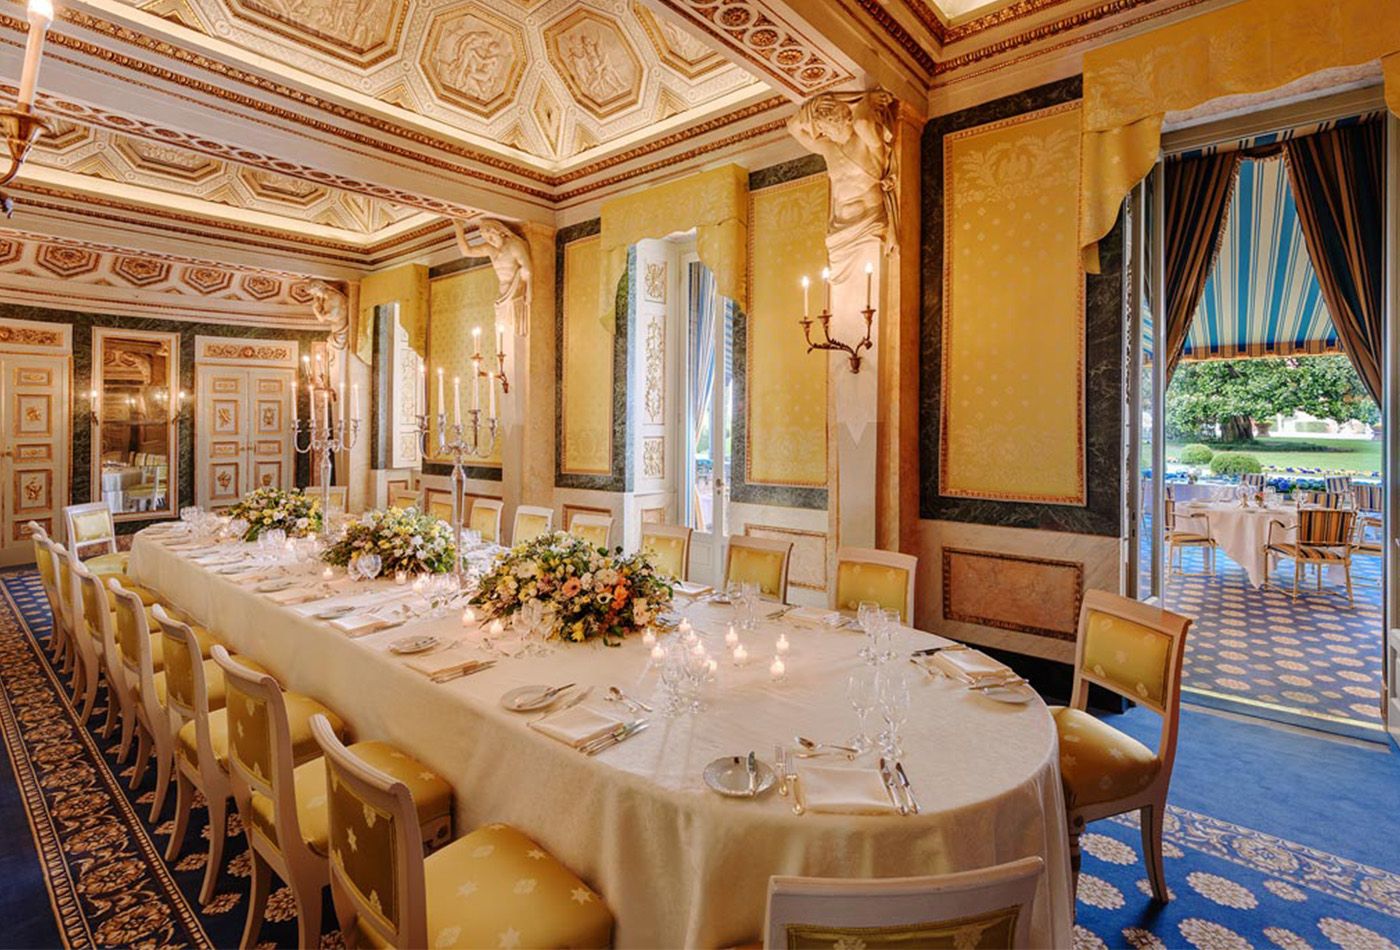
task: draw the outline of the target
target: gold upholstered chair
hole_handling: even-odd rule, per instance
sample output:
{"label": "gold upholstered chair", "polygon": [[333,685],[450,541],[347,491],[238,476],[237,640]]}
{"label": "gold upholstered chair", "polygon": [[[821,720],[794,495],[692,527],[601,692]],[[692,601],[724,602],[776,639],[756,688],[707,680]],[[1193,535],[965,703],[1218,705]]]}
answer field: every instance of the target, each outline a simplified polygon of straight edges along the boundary
{"label": "gold upholstered chair", "polygon": [[875,602],[885,609],[897,611],[905,624],[913,624],[917,556],[866,548],[843,547],[838,549],[836,557],[836,584],[832,593],[831,608],[854,612],[862,601]]}
{"label": "gold upholstered chair", "polygon": [[[167,703],[175,736],[175,775],[177,791],[175,825],[164,857],[171,862],[179,855],[187,829],[196,790],[204,795],[209,813],[209,852],[200,893],[201,904],[212,899],[222,867],[227,830],[228,800],[232,793],[228,762],[230,733],[226,708],[226,677],[216,661],[202,659],[193,629],[156,607],[152,612],[162,631]],[[294,760],[299,763],[320,754],[309,732],[309,717],[319,712],[338,718],[319,702],[302,694],[286,693]],[[249,665],[241,656],[238,662]]]}
{"label": "gold upholstered chair", "polygon": [[70,553],[85,563],[90,571],[98,574],[125,573],[127,558],[126,552],[118,552],[114,524],[111,511],[107,504],[101,501],[67,506],[63,509]]}
{"label": "gold upholstered chair", "polygon": [[425,491],[425,513],[440,520],[450,522],[453,516],[452,496],[450,491],[443,491],[429,489]]}
{"label": "gold upholstered chair", "polygon": [[501,534],[503,503],[500,499],[475,498],[472,502],[468,527],[479,534],[483,542],[494,544],[501,544]]}
{"label": "gold upholstered chair", "polygon": [[328,508],[323,514],[328,517],[334,517],[346,514],[348,510],[348,486],[330,486],[326,491],[326,495],[322,495],[323,490],[318,488],[308,489],[308,492],[318,499],[326,503]]}
{"label": "gold upholstered chair", "polygon": [[1343,568],[1348,601],[1354,603],[1351,573],[1351,558],[1355,542],[1354,529],[1357,512],[1350,509],[1328,508],[1300,508],[1293,540],[1287,540],[1288,527],[1283,521],[1271,520],[1266,531],[1265,555],[1291,558],[1294,564],[1294,578],[1291,597],[1297,600],[1301,580],[1307,566],[1314,566],[1317,576],[1317,590],[1322,591],[1324,571],[1330,567],[1338,566]]}
{"label": "gold upholstered chair", "polygon": [[389,507],[405,509],[409,507],[422,510],[422,503],[421,492],[409,489],[394,489],[388,493],[388,503]]}
{"label": "gold upholstered chair", "polygon": [[657,570],[677,581],[687,580],[690,548],[693,529],[687,526],[646,523],[641,526],[641,537],[640,550],[644,552]]}
{"label": "gold upholstered chair", "polygon": [[738,535],[730,536],[726,554],[724,578],[725,585],[751,582],[757,584],[762,596],[786,603],[790,557],[793,546],[792,542]]}
{"label": "gold upholstered chair", "polygon": [[560,862],[516,828],[500,824],[481,827],[424,858],[423,836],[416,829],[423,811],[417,788],[384,770],[383,762],[343,745],[328,721],[318,717],[311,725],[326,759],[331,890],[342,934],[351,945],[379,947],[492,947],[505,944],[511,934],[516,947],[609,947],[614,919],[602,898]]}
{"label": "gold upholstered chair", "polygon": [[[1072,860],[1076,883],[1080,860],[1080,839],[1087,822],[1139,810],[1145,863],[1153,896],[1163,902],[1169,899],[1162,863],[1162,831],[1177,742],[1181,694],[1181,670],[1191,619],[1105,591],[1091,590],[1084,595],[1079,618],[1073,691],[1068,707],[1051,707],[1059,738],[1060,767],[1067,808]],[[1161,719],[1161,731],[1155,751],[1086,711],[1090,685],[1103,687],[1155,712]]]}
{"label": "gold upholstered chair", "polygon": [[1029,857],[992,867],[938,876],[864,879],[831,879],[775,876],[769,880],[764,945],[769,950],[783,950],[794,947],[856,947],[873,950],[921,947],[976,948],[1030,948],[1031,907],[1045,866],[1041,857]]}
{"label": "gold upholstered chair", "polygon": [[36,566],[52,617],[50,647],[62,673],[70,671],[76,660],[73,654],[74,647],[63,614],[62,598],[58,586],[58,577],[55,565],[54,542],[44,533],[32,534],[32,542],[35,550]]}
{"label": "gold upholstered chair", "polygon": [[[100,735],[108,737],[130,703],[130,694],[121,675],[115,644],[115,624],[112,613],[116,603],[102,585],[102,578],[88,571],[85,565],[70,558],[68,564],[75,603],[75,626],[80,635],[76,637],[80,660],[83,666],[80,720],[86,723],[95,705],[100,680],[105,680],[109,688],[108,714]],[[144,607],[150,607],[159,602],[155,592],[132,584],[129,588],[142,602]],[[126,758],[124,748],[118,760]]]}
{"label": "gold upholstered chair", "polygon": [[552,508],[524,505],[519,505],[515,510],[511,543],[516,545],[552,531],[554,512]]}
{"label": "gold upholstered chair", "polygon": [[613,520],[612,516],[589,513],[578,513],[573,516],[568,529],[570,534],[583,540],[596,547],[610,549]]}

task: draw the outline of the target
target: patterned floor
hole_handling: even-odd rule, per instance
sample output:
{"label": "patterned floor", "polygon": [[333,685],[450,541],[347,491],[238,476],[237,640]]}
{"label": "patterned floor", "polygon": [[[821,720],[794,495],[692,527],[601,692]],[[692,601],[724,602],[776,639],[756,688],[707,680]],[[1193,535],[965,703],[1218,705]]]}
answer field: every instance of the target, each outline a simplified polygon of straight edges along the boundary
{"label": "patterned floor", "polygon": [[[1353,561],[1354,606],[1347,603],[1344,588],[1306,585],[1296,602],[1291,598],[1292,566],[1286,560],[1273,572],[1271,588],[1251,588],[1240,565],[1218,552],[1216,575],[1169,575],[1164,600],[1167,608],[1195,618],[1188,640],[1183,682],[1193,701],[1362,738],[1384,741],[1380,709],[1382,609],[1379,558],[1359,557]],[[1200,552],[1186,551],[1186,571],[1202,570]]]}
{"label": "patterned floor", "polygon": [[[1276,730],[1232,723],[1201,713],[1186,713],[1166,833],[1167,876],[1176,898],[1163,908],[1146,898],[1138,829],[1128,817],[1097,822],[1085,839],[1075,948],[1217,948],[1337,946],[1351,950],[1400,950],[1400,853],[1375,841],[1400,841],[1400,821],[1393,809],[1376,814],[1371,806],[1400,780],[1400,762],[1387,752],[1361,752],[1328,740],[1271,735]],[[36,576],[31,573],[0,574],[0,732],[14,775],[0,777],[0,812],[7,832],[0,840],[0,916],[7,924],[0,946],[236,946],[245,907],[249,858],[236,839],[230,846],[236,857],[213,902],[201,908],[195,901],[202,869],[202,810],[197,812],[184,854],[171,869],[160,858],[169,822],[153,827],[144,821],[152,781],[132,792],[112,759],[112,744],[79,725],[43,649],[49,621]],[[1289,762],[1319,763],[1367,808],[1350,812],[1342,801],[1332,808],[1335,842],[1350,843],[1351,858],[1320,849],[1307,813],[1323,803],[1299,800],[1277,815],[1264,806],[1252,815],[1277,821],[1279,835],[1206,815],[1201,801],[1221,801],[1221,776],[1240,792],[1226,796],[1234,806],[1262,790],[1249,775],[1230,774],[1200,753],[1226,748],[1254,763],[1267,753],[1271,776],[1305,790],[1315,774],[1288,774]],[[294,946],[295,934],[290,894],[284,887],[271,900],[262,946]],[[1136,710],[1115,722],[1131,732],[1155,729]],[[323,935],[322,948],[340,945],[338,932]],[[1264,747],[1276,742],[1303,744],[1299,749]],[[28,819],[31,841],[18,831]]]}

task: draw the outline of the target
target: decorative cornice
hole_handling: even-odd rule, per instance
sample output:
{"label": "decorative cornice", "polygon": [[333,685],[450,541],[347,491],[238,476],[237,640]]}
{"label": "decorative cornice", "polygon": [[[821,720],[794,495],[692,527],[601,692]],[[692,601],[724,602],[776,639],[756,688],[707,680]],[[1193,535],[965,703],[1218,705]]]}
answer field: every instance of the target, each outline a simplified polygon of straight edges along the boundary
{"label": "decorative cornice", "polygon": [[[861,9],[878,24],[881,29],[923,69],[926,75],[933,76],[937,66],[936,59],[924,45],[904,28],[889,12],[886,3],[881,0],[856,0]],[[917,4],[922,5],[918,0],[909,0],[911,7]]]}

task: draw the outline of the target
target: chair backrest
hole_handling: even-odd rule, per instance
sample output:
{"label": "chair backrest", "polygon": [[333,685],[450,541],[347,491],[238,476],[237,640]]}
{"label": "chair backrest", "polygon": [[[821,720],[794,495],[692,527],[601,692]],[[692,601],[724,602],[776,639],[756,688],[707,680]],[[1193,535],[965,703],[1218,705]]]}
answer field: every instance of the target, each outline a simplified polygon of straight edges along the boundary
{"label": "chair backrest", "polygon": [[552,531],[554,512],[552,508],[524,505],[519,505],[515,510],[511,543],[516,545]]}
{"label": "chair backrest", "polygon": [[1352,491],[1356,508],[1362,511],[1378,513],[1383,510],[1384,502],[1384,490],[1380,484],[1358,483],[1353,486]]}
{"label": "chair backrest", "polygon": [[283,851],[305,847],[297,812],[294,776],[295,762],[285,698],[276,680],[269,674],[246,667],[234,660],[223,646],[215,644],[211,656],[224,672],[226,694],[225,705],[229,738],[229,770],[236,787],[236,795],[242,803],[251,791],[267,796],[273,806],[273,826],[265,829],[259,821],[249,821],[250,834],[272,835],[271,845]]}
{"label": "chair backrest", "polygon": [[874,549],[844,547],[837,550],[836,582],[831,607],[841,610],[855,610],[861,601],[873,601],[883,608],[898,611],[904,624],[912,624],[915,599],[915,584],[918,559],[911,555]]}
{"label": "chair backrest", "polygon": [[1351,492],[1353,488],[1352,478],[1349,476],[1326,476],[1324,479],[1325,490],[1330,493],[1339,494],[1346,494]]}
{"label": "chair backrest", "polygon": [[105,646],[112,642],[111,619],[107,598],[99,579],[77,561],[71,563],[73,579],[78,591],[78,602],[81,608],[82,624],[89,636]]}
{"label": "chair backrest", "polygon": [[[326,515],[346,514],[348,502],[348,486],[332,486],[327,489],[328,494],[325,498],[328,508]],[[316,488],[307,491],[321,498],[322,489]]]}
{"label": "chair backrest", "polygon": [[871,950],[917,947],[979,948],[1029,948],[1031,911],[1045,862],[1036,856],[982,869],[928,877],[832,879],[775,876],[769,882],[764,941],[765,948],[857,946]]}
{"label": "chair backrest", "polygon": [[35,535],[34,542],[36,565],[44,591],[56,624],[59,620],[60,604],[60,596],[58,588],[53,549],[55,545],[48,537]]}
{"label": "chair backrest", "polygon": [[574,515],[569,526],[569,533],[595,546],[603,548],[610,548],[613,520],[612,516],[587,513],[579,513]]}
{"label": "chair backrest", "polygon": [[117,549],[115,530],[111,511],[105,502],[98,502],[65,506],[64,513],[68,543],[73,554],[81,559],[91,553],[85,550],[98,546],[103,548],[102,553],[115,553]]}
{"label": "chair backrest", "polygon": [[472,505],[468,527],[479,534],[484,542],[500,543],[503,502],[499,499],[474,498]]}
{"label": "chair backrest", "polygon": [[651,523],[642,525],[640,550],[645,553],[652,564],[658,571],[679,581],[687,580],[690,548],[693,529],[685,526]]}
{"label": "chair backrest", "polygon": [[330,870],[332,894],[342,921],[347,917],[341,905],[348,901],[360,926],[377,935],[384,945],[399,947],[428,947],[423,847],[411,791],[404,783],[359,759],[339,740],[324,715],[312,716],[311,729],[326,759]]}
{"label": "chair backrest", "polygon": [[1263,473],[1243,473],[1241,476],[1241,483],[1256,491],[1260,491],[1265,487],[1266,481],[1266,475]]}
{"label": "chair backrest", "polygon": [[72,567],[75,560],[63,545],[51,542],[50,549],[53,556],[53,566],[55,577],[55,584],[59,602],[59,618],[67,630],[75,635],[81,632],[79,622],[82,618],[81,597],[74,579]]}
{"label": "chair backrest", "polygon": [[1158,750],[1165,774],[1170,774],[1175,749],[1180,703],[1180,682],[1187,634],[1192,619],[1135,600],[1101,590],[1087,590],[1081,606],[1077,636],[1075,677],[1070,706],[1081,710],[1087,708],[1089,685],[1094,683],[1151,709],[1162,717],[1162,732]]}
{"label": "chair backrest", "polygon": [[160,604],[151,608],[151,614],[160,626],[162,635],[163,664],[167,689],[167,706],[177,714],[181,723],[191,720],[196,722],[197,745],[201,749],[210,749],[208,718],[208,688],[199,644],[189,625],[168,615]]}
{"label": "chair backrest", "polygon": [[388,503],[390,507],[401,508],[421,508],[421,495],[418,491],[403,489],[395,489],[389,493]]}
{"label": "chair backrest", "polygon": [[142,697],[153,696],[153,682],[154,670],[150,639],[151,632],[145,608],[139,595],[125,589],[118,577],[107,578],[107,585],[115,599],[115,641],[122,665],[139,684]]}
{"label": "chair backrest", "polygon": [[424,493],[426,499],[425,504],[426,513],[441,520],[450,522],[453,514],[452,499],[451,493],[427,489]]}
{"label": "chair backrest", "polygon": [[730,536],[726,558],[724,578],[726,585],[736,582],[752,582],[757,584],[762,594],[785,603],[787,598],[788,576],[792,542],[741,535]]}
{"label": "chair backrest", "polygon": [[1353,503],[1352,493],[1339,493],[1312,491],[1302,491],[1297,494],[1297,502],[1299,507],[1312,507],[1334,509],[1349,508]]}
{"label": "chair backrest", "polygon": [[1338,547],[1347,545],[1351,542],[1356,513],[1353,509],[1327,508],[1302,508],[1297,513],[1298,521],[1296,535],[1297,543],[1301,546],[1326,547]]}

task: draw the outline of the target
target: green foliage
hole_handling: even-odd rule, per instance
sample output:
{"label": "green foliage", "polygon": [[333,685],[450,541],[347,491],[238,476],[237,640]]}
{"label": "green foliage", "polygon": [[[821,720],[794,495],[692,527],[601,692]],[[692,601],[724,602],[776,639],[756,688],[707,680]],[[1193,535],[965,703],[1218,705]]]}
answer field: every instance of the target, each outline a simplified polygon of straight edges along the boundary
{"label": "green foliage", "polygon": [[1184,446],[1180,452],[1179,459],[1182,464],[1191,465],[1204,465],[1210,462],[1215,453],[1210,447],[1199,443],[1192,443]]}
{"label": "green foliage", "polygon": [[1248,437],[1245,424],[1249,419],[1269,419],[1278,414],[1289,415],[1298,409],[1320,418],[1344,422],[1354,418],[1372,425],[1380,420],[1379,411],[1345,355],[1257,358],[1179,363],[1168,389],[1166,419],[1168,435],[1172,438],[1196,437],[1205,427],[1219,425],[1238,436]]}
{"label": "green foliage", "polygon": [[1215,454],[1210,463],[1211,472],[1218,476],[1237,476],[1248,473],[1262,473],[1262,466],[1257,457],[1246,453],[1230,452],[1221,452]]}

